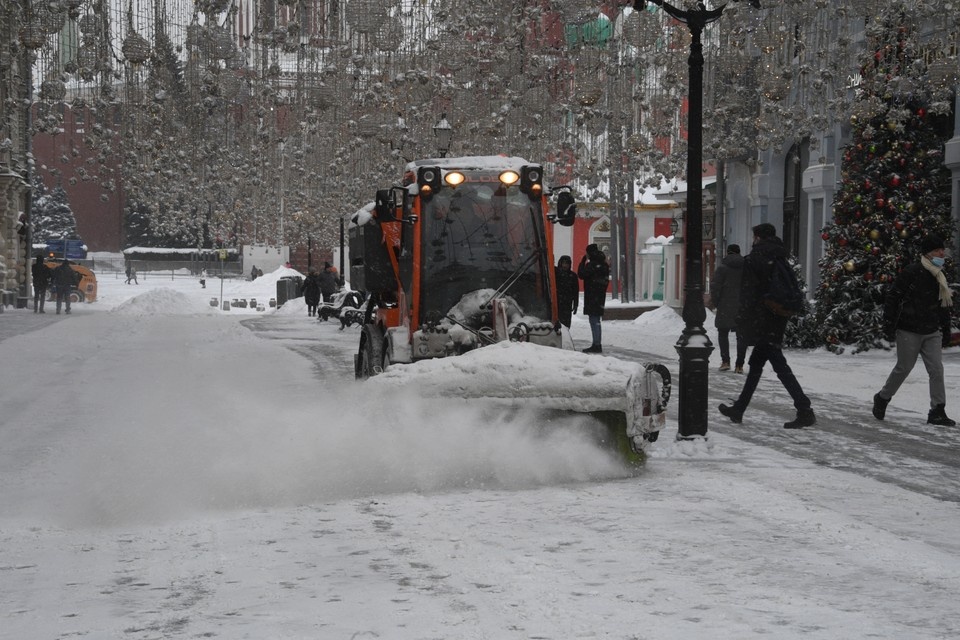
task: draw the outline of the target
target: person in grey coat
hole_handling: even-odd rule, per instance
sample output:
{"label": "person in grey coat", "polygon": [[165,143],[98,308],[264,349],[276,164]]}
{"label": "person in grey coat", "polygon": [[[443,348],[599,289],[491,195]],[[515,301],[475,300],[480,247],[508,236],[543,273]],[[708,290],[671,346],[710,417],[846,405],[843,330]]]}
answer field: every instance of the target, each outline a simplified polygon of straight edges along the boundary
{"label": "person in grey coat", "polygon": [[[740,292],[744,261],[739,245],[731,244],[727,250],[727,254],[716,269],[710,288],[711,303],[716,312],[715,325],[718,330],[718,340],[721,358],[720,371],[728,371],[730,367],[730,354],[729,335],[732,330],[736,333],[737,320],[740,304]],[[745,361],[747,346],[746,341],[737,336],[735,372],[742,374]]]}

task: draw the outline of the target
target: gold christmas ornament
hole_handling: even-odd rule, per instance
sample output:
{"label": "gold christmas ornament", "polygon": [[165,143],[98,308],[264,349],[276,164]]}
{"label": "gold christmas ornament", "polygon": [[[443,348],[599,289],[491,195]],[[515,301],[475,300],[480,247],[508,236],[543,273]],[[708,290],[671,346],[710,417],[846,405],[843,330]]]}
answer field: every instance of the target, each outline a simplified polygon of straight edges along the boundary
{"label": "gold christmas ornament", "polygon": [[881,234],[878,230],[875,229],[870,231],[869,236],[871,240],[875,240],[879,239]]}
{"label": "gold christmas ornament", "polygon": [[848,260],[850,261],[845,262],[843,266],[846,271],[848,272],[852,272],[855,268],[855,264],[853,260]]}

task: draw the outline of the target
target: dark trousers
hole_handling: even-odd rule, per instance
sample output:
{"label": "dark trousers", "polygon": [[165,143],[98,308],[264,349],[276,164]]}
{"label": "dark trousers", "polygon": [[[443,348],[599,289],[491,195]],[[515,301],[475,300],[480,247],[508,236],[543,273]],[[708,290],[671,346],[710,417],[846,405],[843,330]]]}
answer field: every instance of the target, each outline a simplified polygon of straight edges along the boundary
{"label": "dark trousers", "polygon": [[58,286],[56,292],[56,313],[61,313],[61,307],[65,302],[65,309],[66,313],[71,313],[71,301],[70,294],[72,290],[70,287]]}
{"label": "dark trousers", "polygon": [[601,346],[602,342],[602,330],[601,325],[602,319],[602,315],[590,315],[588,318],[591,330],[592,338],[592,346]]}
{"label": "dark trousers", "polygon": [[43,311],[44,307],[45,300],[47,288],[34,286],[34,312]]}
{"label": "dark trousers", "polygon": [[[730,363],[730,353],[729,336],[730,332],[736,330],[728,329],[718,329],[718,342],[720,350],[721,362],[726,363]],[[737,355],[735,363],[735,367],[742,367],[745,361],[747,348],[746,342],[737,337]]]}
{"label": "dark trousers", "polygon": [[558,320],[564,327],[570,328],[572,320],[572,308],[568,305],[560,305],[558,309]]}
{"label": "dark trousers", "polygon": [[801,410],[810,409],[811,403],[809,399],[805,394],[787,362],[780,346],[768,343],[761,343],[754,346],[748,362],[749,367],[744,386],[734,406],[739,412],[744,412],[748,406],[761,377],[764,365],[769,361],[781,382],[792,398],[796,409]]}

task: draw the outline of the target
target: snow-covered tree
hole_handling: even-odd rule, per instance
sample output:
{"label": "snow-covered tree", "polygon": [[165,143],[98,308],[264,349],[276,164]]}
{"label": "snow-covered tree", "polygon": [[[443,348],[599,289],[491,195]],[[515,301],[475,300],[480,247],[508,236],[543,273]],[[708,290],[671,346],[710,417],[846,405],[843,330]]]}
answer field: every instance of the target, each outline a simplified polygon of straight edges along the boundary
{"label": "snow-covered tree", "polygon": [[33,182],[33,195],[31,209],[32,235],[34,243],[43,243],[52,239],[79,238],[75,217],[69,203],[65,190],[59,185],[48,191],[39,176],[35,176]]}
{"label": "snow-covered tree", "polygon": [[822,230],[826,253],[820,262],[821,280],[815,293],[816,311],[809,320],[823,345],[841,352],[845,345],[853,345],[856,352],[882,346],[883,300],[887,286],[907,264],[919,260],[919,243],[926,234],[936,233],[949,242],[953,234],[950,206],[950,176],[943,164],[943,148],[950,131],[950,114],[932,113],[930,94],[925,81],[926,67],[901,6],[895,5],[877,18],[870,31],[872,57],[861,67],[862,85],[851,119],[852,135],[841,162],[842,181],[834,202],[833,221]]}

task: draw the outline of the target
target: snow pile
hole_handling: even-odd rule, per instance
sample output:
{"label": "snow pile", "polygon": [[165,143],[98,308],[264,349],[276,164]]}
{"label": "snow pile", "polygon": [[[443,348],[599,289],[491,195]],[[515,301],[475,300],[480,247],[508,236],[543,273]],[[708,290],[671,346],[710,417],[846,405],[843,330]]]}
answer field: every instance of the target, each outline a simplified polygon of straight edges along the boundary
{"label": "snow pile", "polygon": [[601,408],[590,403],[597,400],[606,407],[609,399],[620,400],[626,398],[626,387],[629,377],[643,368],[640,364],[614,358],[520,342],[503,342],[470,351],[458,357],[425,360],[406,365],[395,364],[370,382],[377,385],[416,385],[424,396],[486,398],[522,398],[526,403],[542,401],[544,405],[559,408],[576,404],[587,411]]}
{"label": "snow pile", "polygon": [[281,266],[273,271],[260,276],[249,284],[254,285],[258,288],[267,288],[272,287],[275,292],[276,284],[281,278],[288,277],[297,277],[304,279],[305,275],[294,269]]}
{"label": "snow pile", "polygon": [[678,337],[685,327],[684,321],[679,313],[670,306],[664,305],[655,310],[644,313],[633,320],[633,324],[646,335],[667,336]]}
{"label": "snow pile", "polygon": [[293,299],[288,300],[276,310],[276,315],[298,315],[307,316],[307,306],[304,297],[298,297]]}
{"label": "snow pile", "polygon": [[125,301],[112,310],[115,314],[137,316],[164,315],[189,315],[214,311],[209,305],[203,306],[194,298],[190,297],[176,290],[164,287],[151,290]]}

